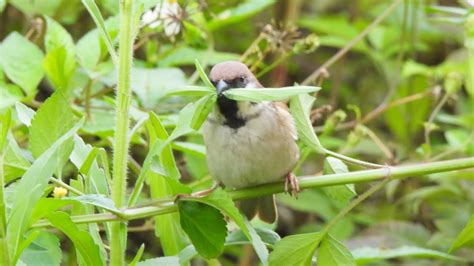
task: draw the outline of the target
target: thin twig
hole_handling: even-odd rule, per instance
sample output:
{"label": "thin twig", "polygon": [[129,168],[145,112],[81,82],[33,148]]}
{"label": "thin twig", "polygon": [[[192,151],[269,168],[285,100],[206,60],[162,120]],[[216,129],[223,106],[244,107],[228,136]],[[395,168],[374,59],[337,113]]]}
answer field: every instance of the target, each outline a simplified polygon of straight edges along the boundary
{"label": "thin twig", "polygon": [[308,85],[318,78],[321,73],[323,69],[327,69],[343,56],[351,49],[361,40],[374,28],[389,15],[402,0],[396,0],[386,9],[368,26],[359,34],[353,39],[344,47],[342,48],[333,56],[322,65],[310,75],[300,84],[304,85]]}
{"label": "thin twig", "polygon": [[426,154],[425,159],[428,159],[431,155],[430,149],[431,145],[430,140],[430,134],[432,130],[431,126],[436,116],[444,105],[445,105],[450,96],[450,94],[446,93],[438,103],[433,110],[429,117],[424,129],[424,133],[425,143],[428,147],[429,148],[427,153]]}

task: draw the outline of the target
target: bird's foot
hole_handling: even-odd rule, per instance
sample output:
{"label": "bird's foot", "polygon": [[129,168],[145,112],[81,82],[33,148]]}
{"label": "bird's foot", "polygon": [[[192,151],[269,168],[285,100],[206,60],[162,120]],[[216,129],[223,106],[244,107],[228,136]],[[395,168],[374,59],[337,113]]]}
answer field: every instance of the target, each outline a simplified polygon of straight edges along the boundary
{"label": "bird's foot", "polygon": [[298,198],[298,194],[300,191],[300,189],[299,182],[296,176],[291,172],[285,176],[285,193],[287,193],[296,198]]}

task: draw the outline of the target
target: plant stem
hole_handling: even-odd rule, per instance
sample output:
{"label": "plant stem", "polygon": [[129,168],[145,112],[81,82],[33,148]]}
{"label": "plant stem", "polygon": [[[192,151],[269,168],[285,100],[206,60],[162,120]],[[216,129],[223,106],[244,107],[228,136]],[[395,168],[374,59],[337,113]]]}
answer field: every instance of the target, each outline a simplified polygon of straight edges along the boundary
{"label": "plant stem", "polygon": [[[299,177],[299,183],[301,189],[348,184],[368,182],[386,179],[389,175],[389,180],[406,178],[412,176],[417,176],[450,171],[474,168],[474,157],[465,158],[436,162],[417,164],[376,169],[352,172],[340,174],[335,174],[320,176],[305,176]],[[121,218],[109,213],[105,213],[89,215],[71,216],[72,220],[76,223],[85,223],[111,221],[126,220],[133,220],[165,214],[177,211],[176,205],[173,203],[173,199],[168,199],[168,202],[162,201],[158,204],[137,208],[127,209],[123,211],[123,218]],[[227,192],[235,200],[239,200],[258,197],[269,194],[280,193],[284,191],[284,182],[276,182]],[[33,225],[33,227],[49,226],[48,222],[43,220]]]}
{"label": "plant stem", "polygon": [[[3,166],[4,156],[3,152],[0,156],[0,265],[4,265],[9,266],[10,264],[10,254],[8,246],[8,240],[6,234],[7,229],[6,210],[4,192],[4,175]],[[0,152],[1,154],[1,149]]]}
{"label": "plant stem", "polygon": [[[113,175],[112,198],[117,208],[123,207],[126,188],[128,151],[129,111],[131,94],[130,91],[130,74],[132,62],[133,50],[133,17],[132,13],[133,7],[133,0],[122,0],[120,3],[120,25],[118,82],[116,101],[116,119],[115,138],[113,158]],[[124,264],[124,257],[126,233],[125,225],[121,222],[113,222],[111,226],[110,253],[110,264],[119,266]]]}
{"label": "plant stem", "polygon": [[322,231],[323,235],[327,234],[334,225],[349,212],[363,201],[383,187],[391,180],[389,175],[388,177],[388,174],[385,179],[375,185],[368,190],[366,191],[354,200],[337,214],[324,228]]}

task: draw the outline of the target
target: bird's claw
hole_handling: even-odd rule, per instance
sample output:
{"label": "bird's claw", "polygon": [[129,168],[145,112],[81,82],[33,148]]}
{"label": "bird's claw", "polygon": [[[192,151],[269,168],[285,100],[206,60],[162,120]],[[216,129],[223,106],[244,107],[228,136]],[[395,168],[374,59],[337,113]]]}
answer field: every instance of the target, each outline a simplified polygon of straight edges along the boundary
{"label": "bird's claw", "polygon": [[[285,177],[285,193],[287,193],[296,198],[298,198],[298,193],[300,192],[300,188],[298,179],[297,178],[294,174],[290,172]],[[289,185],[290,187],[291,190],[289,190]]]}

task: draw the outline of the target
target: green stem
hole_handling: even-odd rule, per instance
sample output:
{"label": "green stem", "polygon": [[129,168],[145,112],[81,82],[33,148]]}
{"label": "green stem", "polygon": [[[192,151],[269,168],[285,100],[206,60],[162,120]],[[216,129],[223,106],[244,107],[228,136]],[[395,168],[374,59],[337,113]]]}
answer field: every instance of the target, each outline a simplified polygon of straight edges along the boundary
{"label": "green stem", "polygon": [[4,156],[2,153],[0,156],[0,265],[6,265],[6,266],[10,265],[10,255],[8,245],[8,240],[6,234],[7,227],[6,212],[5,200],[4,193],[4,175],[3,166]]}
{"label": "green stem", "polygon": [[[305,176],[299,177],[299,183],[301,189],[348,184],[368,182],[387,179],[390,180],[430,174],[472,168],[474,168],[474,157],[458,159],[393,167],[384,167],[384,168],[321,176]],[[138,219],[175,212],[177,209],[171,198],[166,201],[162,201],[155,205],[136,208],[127,209],[123,211],[123,218],[118,217],[110,213],[106,213],[90,215],[72,216],[72,220],[76,223],[85,223],[124,220],[133,220]],[[239,200],[258,197],[269,194],[280,193],[284,191],[284,182],[277,182],[227,192],[235,200]],[[49,225],[48,221],[41,221],[33,225],[33,227],[40,227]]]}
{"label": "green stem", "polygon": [[357,165],[368,168],[372,168],[376,169],[379,168],[383,168],[387,166],[367,162],[349,157],[332,151],[325,149],[324,150],[325,155],[328,155],[337,158],[341,160],[352,164]]}
{"label": "green stem", "polygon": [[[133,50],[133,17],[132,13],[133,7],[133,0],[122,0],[120,3],[120,22],[119,55],[118,84],[116,100],[116,119],[115,138],[113,158],[113,175],[112,198],[116,206],[119,208],[123,206],[124,202],[126,187],[127,169],[128,151],[129,111],[131,94],[130,91],[130,74],[132,62]],[[113,222],[111,226],[110,253],[110,263],[117,266],[124,265],[124,257],[126,233],[124,222]]]}
{"label": "green stem", "polygon": [[366,191],[354,200],[347,206],[338,213],[324,228],[321,233],[324,235],[328,233],[339,220],[341,219],[354,208],[358,205],[363,201],[383,187],[391,180],[389,176],[386,177],[386,178],[372,187],[368,190]]}

